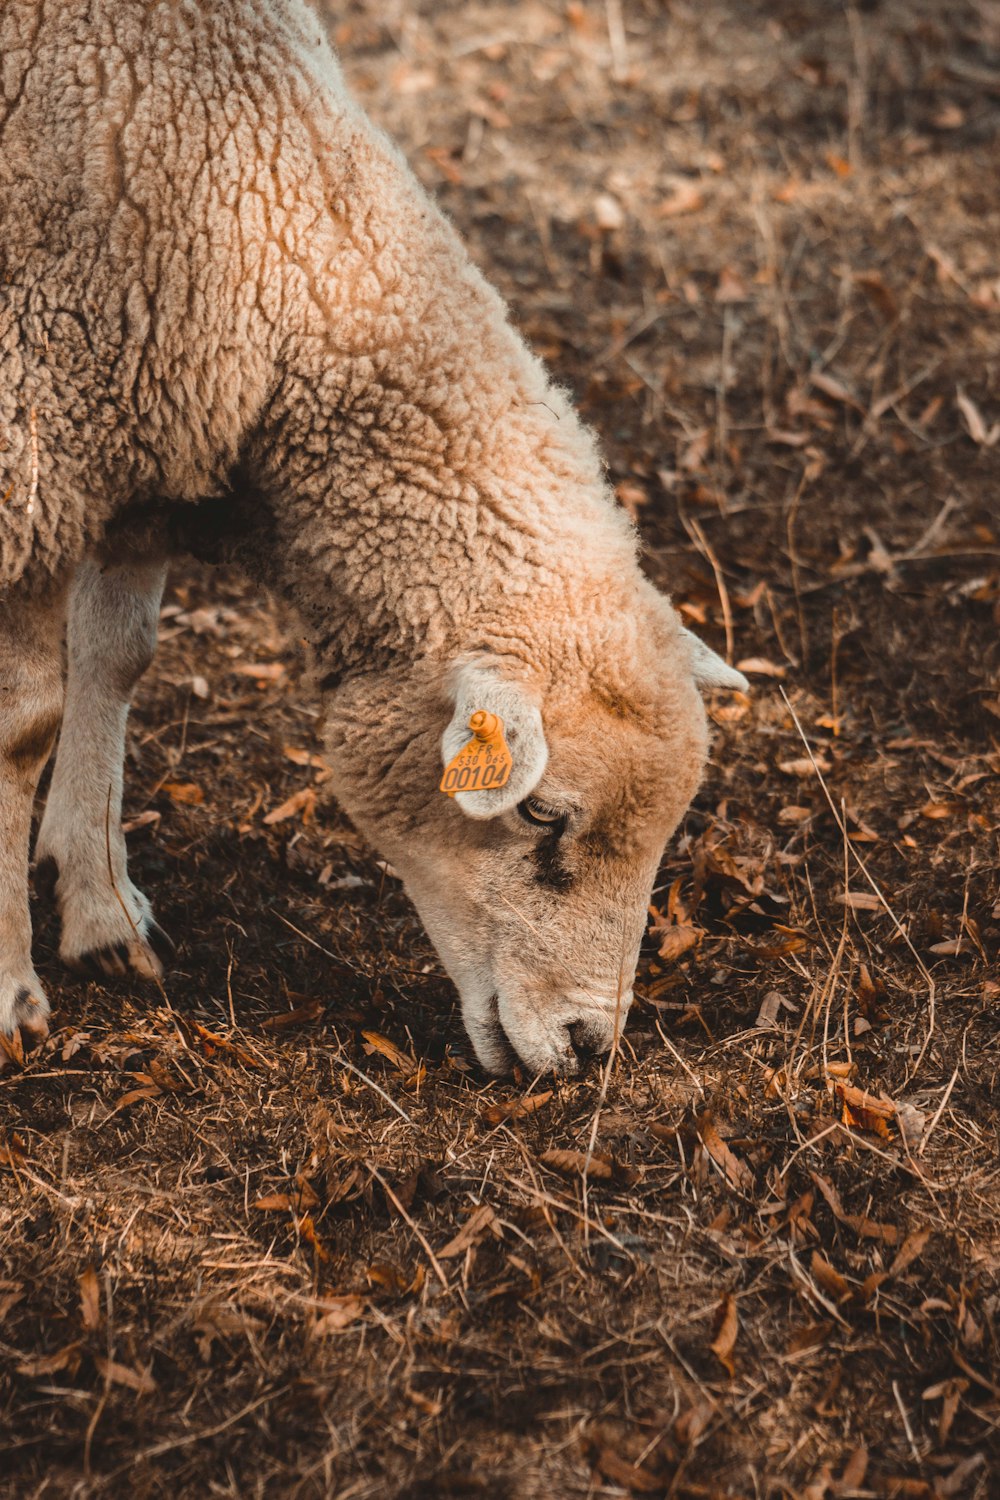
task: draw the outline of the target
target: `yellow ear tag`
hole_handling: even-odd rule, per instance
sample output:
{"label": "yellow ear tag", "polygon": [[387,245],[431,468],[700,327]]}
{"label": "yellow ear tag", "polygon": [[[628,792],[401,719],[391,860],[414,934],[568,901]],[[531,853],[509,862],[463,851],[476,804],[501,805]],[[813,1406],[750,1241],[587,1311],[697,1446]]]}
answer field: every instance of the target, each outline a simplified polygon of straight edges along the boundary
{"label": "yellow ear tag", "polygon": [[460,750],[445,769],[439,789],[453,798],[457,792],[495,790],[503,787],[509,778],[512,768],[512,757],[504,739],[503,722],[498,716],[483,710],[473,713],[468,723],[474,738]]}

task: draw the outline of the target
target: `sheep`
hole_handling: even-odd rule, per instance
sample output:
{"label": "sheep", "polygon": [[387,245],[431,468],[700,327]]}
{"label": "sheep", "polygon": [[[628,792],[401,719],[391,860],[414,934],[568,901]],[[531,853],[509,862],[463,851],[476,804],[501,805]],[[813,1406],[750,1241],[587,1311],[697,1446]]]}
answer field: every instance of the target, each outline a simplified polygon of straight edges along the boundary
{"label": "sheep", "polygon": [[[49,1003],[32,963],[28,894],[29,825],[37,783],[61,724],[56,762],[34,857],[54,872],[63,962],[75,969],[158,978],[169,945],[129,875],[121,822],[124,731],[132,691],[151,659],[167,562],[184,549],[232,558],[296,609],[312,653],[336,798],[398,871],[459,993],[467,1033],[485,1069],[575,1072],[589,1055],[608,1051],[624,1022],[658,858],[701,781],[709,741],[700,690],[746,687],[743,677],[685,631],[671,605],[641,574],[634,529],[610,493],[595,440],[510,324],[506,309],[395,148],[353,101],[317,20],[302,0],[11,0],[0,11],[0,1025],[9,1052],[46,1034]],[[479,744],[494,751],[494,783],[442,785],[457,757],[475,762]]]}

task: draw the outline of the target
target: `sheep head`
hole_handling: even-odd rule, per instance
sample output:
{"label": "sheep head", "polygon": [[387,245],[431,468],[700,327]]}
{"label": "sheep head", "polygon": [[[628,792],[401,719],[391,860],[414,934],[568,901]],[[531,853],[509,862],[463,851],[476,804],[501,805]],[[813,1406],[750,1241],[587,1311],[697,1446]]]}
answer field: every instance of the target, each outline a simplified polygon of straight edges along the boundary
{"label": "sheep head", "polygon": [[[446,665],[426,660],[351,682],[327,706],[336,792],[343,806],[397,869],[459,993],[467,1032],[483,1067],[502,1074],[518,1059],[534,1072],[575,1073],[586,1056],[607,1051],[626,1020],[647,909],[660,856],[700,783],[709,737],[700,688],[746,686],[745,680],[684,629],[658,595],[650,608],[622,621],[588,654],[575,642],[554,661],[551,641],[535,660],[480,646]],[[480,758],[476,732],[489,745]]]}

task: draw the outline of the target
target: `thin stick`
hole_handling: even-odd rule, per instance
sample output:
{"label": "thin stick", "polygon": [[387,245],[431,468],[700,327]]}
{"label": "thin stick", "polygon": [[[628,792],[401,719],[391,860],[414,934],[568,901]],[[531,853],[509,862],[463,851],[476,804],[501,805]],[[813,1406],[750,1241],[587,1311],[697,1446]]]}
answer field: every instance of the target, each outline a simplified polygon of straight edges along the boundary
{"label": "thin stick", "polygon": [[957,1064],[945,1091],[938,1108],[923,1134],[917,1149],[917,1155],[922,1156],[939,1121],[946,1107],[959,1074],[961,1064]]}
{"label": "thin stick", "polygon": [[398,1103],[371,1078],[345,1058],[339,1056],[336,1060],[337,1065],[345,1068],[360,1079],[376,1092],[408,1125],[413,1126],[413,1120]]}
{"label": "thin stick", "polygon": [[921,1465],[921,1456],[915,1442],[907,1411],[903,1403],[897,1380],[892,1380],[892,1390],[902,1419],[905,1432],[913,1459],[916,1464]]}
{"label": "thin stick", "polygon": [[366,1162],[367,1169],[379,1184],[419,1242],[446,1292],[453,1295],[453,1290],[429,1242],[407,1211],[392,1188],[377,1168]]}
{"label": "thin stick", "polygon": [[699,548],[711,566],[714,575],[723,615],[726,637],[726,660],[731,663],[734,649],[734,631],[730,600],[721,567],[715,554],[709,543],[699,522],[695,518],[681,517],[686,530],[693,535]]}

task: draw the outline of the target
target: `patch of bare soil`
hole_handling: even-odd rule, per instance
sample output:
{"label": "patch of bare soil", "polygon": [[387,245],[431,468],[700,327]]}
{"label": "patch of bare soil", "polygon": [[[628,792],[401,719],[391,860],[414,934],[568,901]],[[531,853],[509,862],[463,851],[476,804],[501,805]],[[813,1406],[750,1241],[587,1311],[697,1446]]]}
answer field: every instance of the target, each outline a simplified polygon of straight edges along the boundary
{"label": "patch of bare soil", "polygon": [[0,1392],[4,1495],[454,1497],[979,1497],[1000,1493],[998,1029],[1000,686],[1000,197],[1000,9],[993,0],[894,0],[838,7],[811,0],[589,0],[341,5],[332,26],[359,95],[396,136],[602,437],[619,495],[641,524],[649,567],[695,628],[743,665],[754,692],[718,702],[712,771],[662,869],[632,1022],[608,1077],[490,1083],[472,1064],[451,990],[399,886],[324,798],[322,751],[293,630],[232,578],[193,571],[177,579],[164,614],[161,652],[132,719],[128,812],[135,871],[181,948],[163,994],[71,981],[57,967],[51,916],[38,909],[40,967],[58,1001],[57,1029],[43,1052],[0,1080]]}

